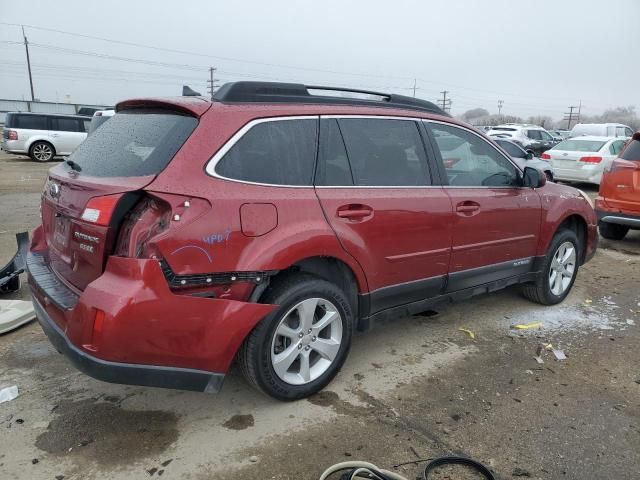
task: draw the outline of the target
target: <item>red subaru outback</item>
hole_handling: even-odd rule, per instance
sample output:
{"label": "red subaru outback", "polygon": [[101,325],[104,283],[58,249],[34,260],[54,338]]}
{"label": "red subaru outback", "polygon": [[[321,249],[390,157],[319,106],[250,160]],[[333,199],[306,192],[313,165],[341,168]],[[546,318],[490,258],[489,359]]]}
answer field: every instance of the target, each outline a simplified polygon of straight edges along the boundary
{"label": "red subaru outback", "polygon": [[547,182],[539,170],[518,167],[502,149],[475,129],[454,120],[429,101],[369,92],[352,99],[325,89],[293,84],[242,82],[223,85],[213,101],[195,97],[127,100],[117,105],[117,112],[64,162],[51,169],[42,196],[42,225],[34,231],[27,263],[37,316],[50,341],[82,371],[104,381],[216,392],[235,357],[252,385],[279,399],[299,399],[325,387],[347,358],[353,331],[367,328],[376,318],[417,313],[438,303],[463,299],[519,283],[527,297],[546,306],[560,302],[568,295],[580,266],[595,254],[597,219],[588,198],[576,189]]}

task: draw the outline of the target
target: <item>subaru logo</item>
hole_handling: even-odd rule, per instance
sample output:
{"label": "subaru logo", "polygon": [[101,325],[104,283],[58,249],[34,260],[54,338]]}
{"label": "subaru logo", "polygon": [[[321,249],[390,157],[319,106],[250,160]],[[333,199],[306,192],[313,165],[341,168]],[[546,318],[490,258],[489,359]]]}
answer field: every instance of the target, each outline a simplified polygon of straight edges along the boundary
{"label": "subaru logo", "polygon": [[50,183],[49,188],[49,193],[51,197],[57,198],[60,194],[60,185],[56,183]]}

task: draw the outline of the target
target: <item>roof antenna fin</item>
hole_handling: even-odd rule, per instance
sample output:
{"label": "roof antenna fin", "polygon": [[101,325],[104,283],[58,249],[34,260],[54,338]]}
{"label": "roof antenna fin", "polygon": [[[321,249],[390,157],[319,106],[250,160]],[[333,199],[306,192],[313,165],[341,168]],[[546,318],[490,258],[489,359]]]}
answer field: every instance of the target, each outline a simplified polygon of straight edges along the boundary
{"label": "roof antenna fin", "polygon": [[189,86],[185,85],[184,85],[182,89],[182,96],[200,96],[202,95],[198,92],[190,88]]}

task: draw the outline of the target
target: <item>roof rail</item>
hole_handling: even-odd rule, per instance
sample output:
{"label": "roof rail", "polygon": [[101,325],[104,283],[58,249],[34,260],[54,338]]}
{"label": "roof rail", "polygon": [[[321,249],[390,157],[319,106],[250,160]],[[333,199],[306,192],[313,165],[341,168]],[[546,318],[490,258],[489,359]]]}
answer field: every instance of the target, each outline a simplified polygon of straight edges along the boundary
{"label": "roof rail", "polygon": [[[353,105],[397,108],[422,111],[445,116],[451,116],[432,102],[407,96],[357,89],[321,86],[315,86],[291,83],[239,81],[227,83],[221,86],[213,97],[214,101],[226,103],[293,103],[347,105]],[[331,92],[360,95],[362,97],[332,95]],[[314,94],[313,91],[324,92],[320,94]]]}

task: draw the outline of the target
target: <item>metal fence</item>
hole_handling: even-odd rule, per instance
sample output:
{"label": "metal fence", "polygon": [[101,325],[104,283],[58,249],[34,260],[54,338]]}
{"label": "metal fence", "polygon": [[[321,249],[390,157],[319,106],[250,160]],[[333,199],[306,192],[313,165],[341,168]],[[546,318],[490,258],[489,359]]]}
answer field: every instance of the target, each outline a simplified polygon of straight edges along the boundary
{"label": "metal fence", "polygon": [[81,108],[89,108],[102,110],[112,108],[104,105],[94,105],[67,103],[46,102],[0,99],[0,125],[4,125],[7,112],[29,112],[42,113],[65,114],[77,114]]}

